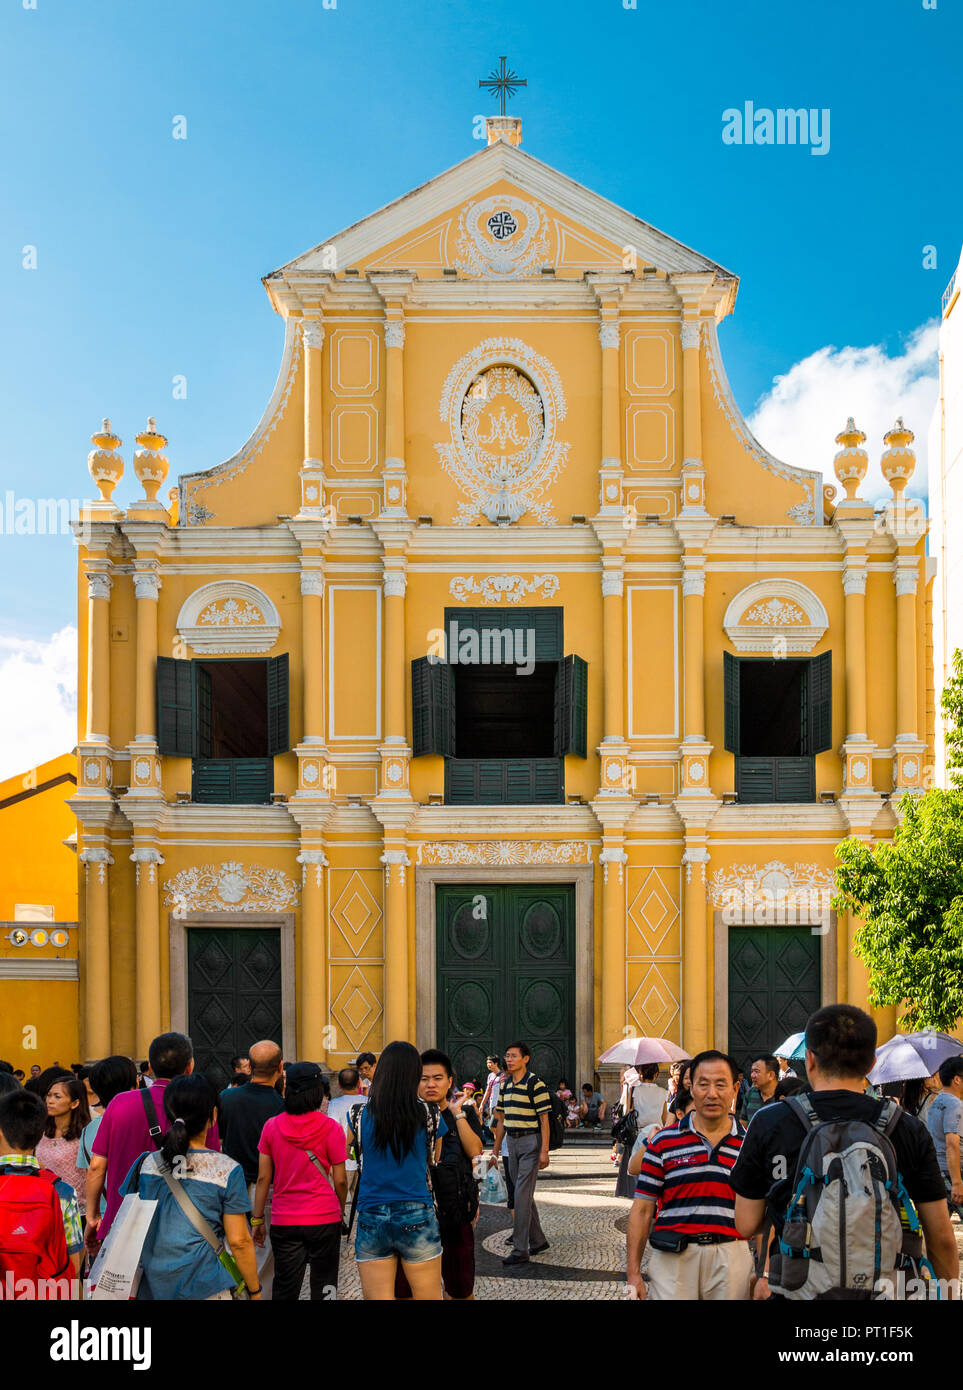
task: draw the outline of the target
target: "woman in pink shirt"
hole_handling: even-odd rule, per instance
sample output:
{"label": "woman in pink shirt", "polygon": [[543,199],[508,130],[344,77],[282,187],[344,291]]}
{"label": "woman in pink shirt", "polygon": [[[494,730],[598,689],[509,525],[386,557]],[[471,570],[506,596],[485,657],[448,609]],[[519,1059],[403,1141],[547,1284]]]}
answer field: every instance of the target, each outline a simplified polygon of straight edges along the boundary
{"label": "woman in pink shirt", "polygon": [[341,1125],[321,1112],[327,1096],[327,1084],[321,1068],[313,1062],[290,1063],[285,1072],[284,1113],[266,1120],[258,1145],[260,1156],[252,1219],[255,1244],[263,1245],[265,1237],[264,1212],[269,1188],[274,1184],[270,1232],[275,1264],[272,1300],[299,1300],[306,1267],[310,1264],[310,1293],[312,1301],[336,1298],[344,1205],[347,1197],[345,1132]]}
{"label": "woman in pink shirt", "polygon": [[85,1210],[87,1170],[78,1168],[76,1163],[81,1136],[90,1119],[86,1089],[82,1081],[69,1074],[63,1074],[50,1085],[45,1097],[48,1115],[45,1133],[37,1145],[36,1154],[42,1167],[54,1172],[74,1189],[81,1211]]}

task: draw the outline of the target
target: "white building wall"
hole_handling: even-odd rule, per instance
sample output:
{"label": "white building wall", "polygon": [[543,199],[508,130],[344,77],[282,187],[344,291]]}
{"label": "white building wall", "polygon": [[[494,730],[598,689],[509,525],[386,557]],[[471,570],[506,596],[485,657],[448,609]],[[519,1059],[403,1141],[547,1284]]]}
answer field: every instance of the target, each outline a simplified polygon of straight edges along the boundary
{"label": "white building wall", "polygon": [[953,650],[963,647],[963,294],[963,254],[945,295],[939,339],[940,361],[940,396],[930,425],[929,450],[930,549],[938,558],[939,567],[934,587],[934,672],[937,707],[936,716],[936,764],[938,785],[945,785],[943,727],[939,698],[945,679],[951,672]]}

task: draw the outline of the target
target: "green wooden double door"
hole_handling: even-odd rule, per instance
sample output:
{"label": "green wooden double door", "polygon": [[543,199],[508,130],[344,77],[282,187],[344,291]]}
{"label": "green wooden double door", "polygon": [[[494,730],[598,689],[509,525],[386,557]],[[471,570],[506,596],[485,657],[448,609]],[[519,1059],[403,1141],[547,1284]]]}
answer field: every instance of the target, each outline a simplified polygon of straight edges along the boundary
{"label": "green wooden double door", "polygon": [[821,937],[808,927],[766,926],[732,926],[729,930],[729,1015],[728,1050],[747,1074],[753,1058],[770,1052],[792,1033],[803,1031],[809,1017],[821,1004]]}
{"label": "green wooden double door", "polygon": [[246,1054],[253,1043],[267,1038],[282,1043],[283,1003],[280,929],[267,927],[233,928],[189,927],[187,931],[188,983],[188,1031],[193,1041],[196,1069],[221,1089],[231,1077],[230,1058]]}
{"label": "green wooden double door", "polygon": [[484,1085],[487,1055],[502,1054],[511,1041],[522,1040],[532,1049],[532,1069],[554,1088],[563,1076],[576,1088],[575,1061],[575,889],[568,884],[480,885],[438,885],[437,890],[437,1045],[449,1054],[460,1082],[471,1078]]}

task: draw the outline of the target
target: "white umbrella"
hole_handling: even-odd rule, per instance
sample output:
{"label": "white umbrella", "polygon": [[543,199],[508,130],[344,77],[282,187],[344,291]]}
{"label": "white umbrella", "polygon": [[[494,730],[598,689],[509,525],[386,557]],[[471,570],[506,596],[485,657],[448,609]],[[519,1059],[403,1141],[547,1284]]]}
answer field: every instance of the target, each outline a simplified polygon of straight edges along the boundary
{"label": "white umbrella", "polygon": [[924,1078],[932,1074],[933,1067],[929,1061],[924,1062],[914,1047],[904,1038],[898,1036],[878,1050],[875,1063],[868,1075],[869,1082],[874,1085],[884,1084]]}
{"label": "white umbrella", "polygon": [[963,1043],[949,1034],[935,1030],[923,1030],[905,1035],[899,1033],[878,1048],[874,1066],[868,1077],[872,1085],[930,1077],[947,1058],[963,1054]]}
{"label": "white umbrella", "polygon": [[779,1046],[774,1049],[773,1056],[790,1059],[804,1060],[806,1048],[805,1037],[805,1032],[798,1032],[791,1035]]}
{"label": "white umbrella", "polygon": [[598,1059],[600,1063],[608,1063],[638,1066],[657,1063],[663,1064],[690,1059],[691,1054],[669,1040],[659,1037],[628,1037],[608,1048]]}

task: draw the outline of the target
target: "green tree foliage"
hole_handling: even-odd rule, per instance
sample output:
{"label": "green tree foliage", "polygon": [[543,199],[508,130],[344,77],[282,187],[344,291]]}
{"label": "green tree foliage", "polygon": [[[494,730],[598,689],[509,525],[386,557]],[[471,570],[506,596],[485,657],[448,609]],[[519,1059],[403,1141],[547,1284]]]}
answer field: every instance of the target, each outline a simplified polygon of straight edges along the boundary
{"label": "green tree foliage", "polygon": [[945,740],[946,764],[950,782],[954,788],[963,790],[963,650],[957,649],[953,656],[953,677],[948,680],[942,693],[941,704],[948,721]]}
{"label": "green tree foliage", "polygon": [[911,1030],[929,1027],[950,1030],[963,1015],[963,653],[954,654],[954,677],[948,682],[942,698],[943,709],[954,723],[947,731],[947,761],[952,790],[932,789],[920,797],[905,796],[900,803],[900,821],[891,843],[882,843],[871,849],[857,839],[849,839],[837,847],[835,907],[849,911],[863,920],[855,935],[856,954],[866,963],[870,976],[870,1000],[874,1006],[904,1004],[900,1025]]}

